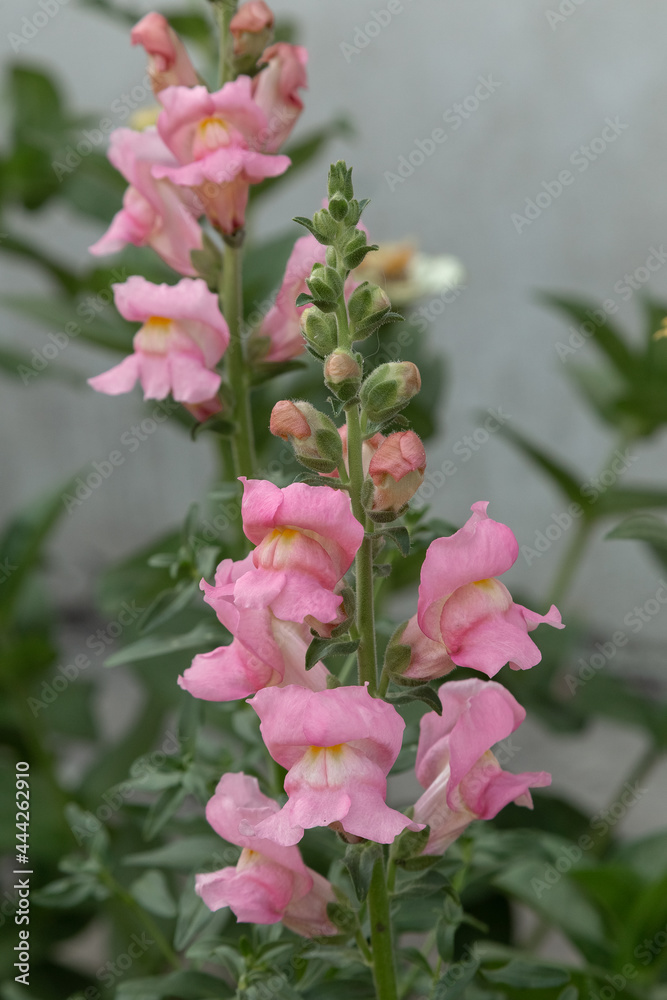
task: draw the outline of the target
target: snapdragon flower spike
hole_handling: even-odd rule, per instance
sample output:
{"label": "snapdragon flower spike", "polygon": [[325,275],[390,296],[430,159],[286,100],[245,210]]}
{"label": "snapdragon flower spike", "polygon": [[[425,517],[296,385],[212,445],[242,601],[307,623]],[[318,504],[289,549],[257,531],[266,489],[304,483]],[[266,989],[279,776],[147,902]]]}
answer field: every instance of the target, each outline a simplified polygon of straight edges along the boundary
{"label": "snapdragon flower spike", "polygon": [[179,164],[154,129],[139,132],[126,128],[118,128],[111,134],[108,159],[130,184],[123,197],[123,207],[114,217],[107,231],[89,250],[94,255],[116,254],[128,243],[137,246],[149,246],[171,267],[182,275],[195,276],[196,271],[191,262],[190,251],[203,249],[202,232],[195,218],[203,213],[196,206],[191,191],[174,186],[169,180],[157,180],[151,172],[155,166],[175,167]]}
{"label": "snapdragon flower spike", "polygon": [[391,843],[406,827],[415,830],[424,828],[386,805],[386,777],[399,753],[405,724],[393,706],[370,695],[365,687],[343,687],[319,692],[293,687],[265,688],[248,701],[260,718],[262,737],[271,756],[288,771],[284,782],[289,801],[280,811],[255,825],[255,836],[271,839],[282,845],[294,845],[302,838],[305,829],[336,823],[347,833],[382,843]]}
{"label": "snapdragon flower spike", "polygon": [[199,83],[197,74],[191,62],[185,47],[164,16],[156,12],[149,12],[134,27],[131,32],[131,41],[133,45],[142,45],[149,57],[148,70],[154,93],[158,93],[166,87],[173,85],[194,86]]}
{"label": "snapdragon flower spike", "polygon": [[303,47],[279,41],[264,51],[258,63],[267,65],[253,78],[252,91],[254,99],[266,114],[268,125],[263,137],[262,147],[269,152],[276,152],[288,137],[303,109],[304,105],[299,95],[299,90],[307,88],[306,66],[308,57],[307,50]]}
{"label": "snapdragon flower spike", "polygon": [[529,787],[543,787],[551,783],[551,776],[545,772],[510,773],[503,771],[490,748],[513,733],[524,720],[526,712],[503,686],[495,682],[472,679],[445,683],[438,689],[443,711],[441,716],[431,711],[421,718],[415,774],[425,791],[414,806],[414,819],[430,826],[430,835],[424,854],[442,854],[474,819],[491,819],[506,805],[513,801],[518,805],[533,808]]}
{"label": "snapdragon flower spike", "polygon": [[200,200],[202,211],[223,233],[230,234],[243,227],[250,184],[284,173],[291,161],[284,155],[268,155],[259,151],[263,146],[263,136],[269,131],[266,115],[253,99],[250,77],[240,76],[212,94],[204,87],[169,87],[159,93],[159,97],[164,109],[159,116],[157,126],[162,139],[178,160],[179,166],[156,166],[152,174],[158,178],[167,178],[177,185],[193,189]]}
{"label": "snapdragon flower spike", "polygon": [[241,923],[272,924],[282,921],[288,928],[306,937],[337,934],[337,930],[327,917],[327,903],[336,900],[331,884],[323,877],[305,865],[298,848],[280,846],[271,840],[254,837],[246,832],[278,811],[279,805],[260,791],[256,778],[240,773],[224,774],[206,808],[207,820],[215,831],[228,842],[244,848],[237,864],[214,872],[195,875],[195,890],[210,910],[215,911],[228,905]]}
{"label": "snapdragon flower spike", "polygon": [[224,560],[218,566],[213,587],[202,579],[201,586],[207,603],[213,607],[221,623],[232,633],[232,644],[195,656],[191,665],[178,680],[179,685],[195,697],[210,701],[229,701],[248,697],[266,686],[296,684],[318,690],[326,689],[329,672],[321,662],[306,671],[305,654],[312,638],[308,625],[282,621],[276,618],[267,607],[256,609],[241,608],[234,602],[235,581],[254,569],[251,555],[240,561]]}
{"label": "snapdragon flower spike", "polygon": [[512,669],[528,669],[541,661],[541,651],[527,634],[543,622],[558,628],[563,628],[560,614],[554,605],[542,616],[514,602],[507,588],[495,577],[509,570],[518,557],[518,542],[510,528],[489,518],[486,513],[488,502],[476,502],[472,507],[473,514],[462,528],[453,535],[437,539],[429,546],[422,567],[416,623],[412,619],[401,641],[406,644],[416,627],[430,640],[440,645],[443,654],[439,662],[430,644],[412,640],[413,658],[404,675],[411,677],[432,678],[444,675],[456,665],[479,670],[492,678],[507,661]]}
{"label": "snapdragon flower spike", "polygon": [[145,399],[163,399],[171,392],[175,400],[185,403],[202,403],[210,400],[219,389],[221,378],[213,369],[222,356],[229,342],[229,328],[219,309],[217,296],[210,292],[204,280],[184,278],[175,285],[156,285],[135,274],[123,284],[113,284],[116,308],[125,319],[143,324],[134,337],[134,353],[106,372],[88,380],[89,384],[98,391],[113,395],[129,392],[139,379],[143,388]]}
{"label": "snapdragon flower spike", "polygon": [[311,618],[324,623],[335,621],[343,598],[335,590],[351,565],[364,537],[364,529],[352,513],[350,499],[346,492],[325,486],[317,487],[296,483],[282,489],[270,482],[240,478],[245,488],[242,504],[243,530],[256,547],[252,553],[253,568],[235,581],[234,599],[238,608],[270,608],[276,617],[286,621],[303,622]]}

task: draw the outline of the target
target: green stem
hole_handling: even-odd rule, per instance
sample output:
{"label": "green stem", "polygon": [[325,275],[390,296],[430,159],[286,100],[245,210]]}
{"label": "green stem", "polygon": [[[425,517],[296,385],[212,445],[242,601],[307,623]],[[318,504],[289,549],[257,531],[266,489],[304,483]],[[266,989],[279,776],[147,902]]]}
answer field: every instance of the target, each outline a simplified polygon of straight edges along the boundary
{"label": "green stem", "polygon": [[348,459],[352,508],[354,514],[367,532],[355,557],[357,611],[356,620],[360,641],[358,652],[359,684],[363,684],[367,682],[369,693],[375,695],[377,687],[377,661],[375,631],[373,556],[372,524],[368,524],[361,500],[361,493],[364,477],[362,462],[362,444],[359,405],[355,403],[347,409]]}
{"label": "green stem", "polygon": [[583,555],[594,525],[592,518],[585,516],[579,524],[556,575],[548,602],[550,604],[560,604],[568,591]]}
{"label": "green stem", "polygon": [[219,32],[219,52],[218,85],[221,89],[234,76],[233,67],[231,61],[231,51],[229,25],[236,11],[237,5],[237,0],[215,0],[214,6]]}
{"label": "green stem", "polygon": [[[662,755],[664,751],[652,744],[644,752],[635,766],[610,801],[607,813],[621,800],[628,784],[632,786],[636,784],[640,784]],[[597,841],[595,851],[598,856],[604,855],[611,845],[614,827],[607,823],[607,828]]]}
{"label": "green stem", "polygon": [[377,1000],[397,1000],[398,996],[397,988],[389,902],[386,884],[384,862],[383,858],[379,858],[375,863],[368,895],[368,907],[370,920],[373,973]]}
{"label": "green stem", "polygon": [[226,354],[227,371],[235,399],[234,413],[236,429],[232,443],[236,476],[242,475],[252,478],[255,470],[255,455],[254,432],[250,400],[250,390],[248,382],[248,372],[241,332],[242,284],[241,248],[225,244],[221,289],[221,295],[224,314],[230,330],[230,341]]}
{"label": "green stem", "polygon": [[165,958],[176,970],[180,970],[181,966],[178,956],[154,920],[113,876],[109,871],[105,870],[100,875],[101,879],[118,899],[129,909],[146,929]]}

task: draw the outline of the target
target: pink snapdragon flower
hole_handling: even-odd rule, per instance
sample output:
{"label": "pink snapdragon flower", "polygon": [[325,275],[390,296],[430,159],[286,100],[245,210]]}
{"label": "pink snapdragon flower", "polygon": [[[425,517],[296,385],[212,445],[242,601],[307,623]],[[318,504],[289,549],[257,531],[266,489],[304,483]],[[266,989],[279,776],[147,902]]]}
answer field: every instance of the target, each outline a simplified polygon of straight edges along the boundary
{"label": "pink snapdragon flower", "polygon": [[160,92],[159,97],[164,109],[159,116],[157,126],[162,139],[178,160],[179,166],[156,165],[152,174],[158,178],[167,178],[176,184],[195,191],[208,218],[225,233],[232,233],[243,226],[250,184],[284,173],[291,162],[287,156],[262,154],[262,136],[269,129],[266,115],[253,99],[250,77],[240,76],[212,94],[204,87],[170,87]]}
{"label": "pink snapdragon flower", "polygon": [[246,536],[257,546],[251,554],[253,567],[234,582],[234,602],[240,608],[270,608],[276,617],[285,621],[302,622],[311,618],[323,623],[335,621],[342,598],[335,590],[349,568],[363,540],[364,530],[352,513],[349,496],[343,491],[297,483],[282,489],[267,481],[240,479],[245,488],[242,504],[243,527]]}
{"label": "pink snapdragon flower", "polygon": [[543,787],[551,783],[551,776],[545,772],[514,774],[503,771],[490,748],[513,733],[525,719],[525,711],[503,686],[495,682],[471,679],[448,682],[440,687],[439,695],[443,708],[442,717],[431,711],[422,717],[416,763],[416,776],[426,790],[414,806],[414,819],[430,826],[430,836],[424,854],[440,854],[476,819],[491,819],[509,802],[533,808],[529,787]]}
{"label": "pink snapdragon flower", "polygon": [[368,473],[373,483],[372,506],[373,511],[401,510],[414,495],[423,482],[426,465],[426,454],[421,439],[413,430],[391,433],[383,442],[370,460]]}
{"label": "pink snapdragon flower", "polygon": [[260,716],[262,737],[271,756],[288,771],[284,782],[289,801],[280,811],[257,824],[254,833],[283,845],[295,845],[302,837],[305,829],[337,823],[346,833],[383,843],[390,843],[406,827],[414,830],[423,828],[386,804],[386,777],[399,753],[405,724],[393,706],[370,695],[365,687],[343,687],[317,692],[293,686],[281,688],[266,688],[258,692],[249,703]]}
{"label": "pink snapdragon flower", "polygon": [[288,137],[304,107],[298,91],[307,88],[306,66],[308,57],[306,49],[302,47],[279,41],[264,51],[259,62],[268,64],[253,79],[252,92],[256,102],[266,114],[268,125],[263,137],[263,148],[270,152],[275,152]]}
{"label": "pink snapdragon flower", "polygon": [[129,392],[139,379],[143,388],[145,399],[163,399],[171,392],[175,400],[186,403],[201,403],[210,400],[220,386],[221,378],[213,369],[222,356],[229,342],[228,326],[219,309],[217,296],[210,291],[202,279],[184,278],[175,285],[156,285],[135,274],[123,284],[113,285],[116,308],[125,319],[143,324],[133,338],[134,353],[106,372],[88,380],[89,384],[98,391],[113,395]]}
{"label": "pink snapdragon flower", "polygon": [[[515,603],[506,587],[494,577],[507,571],[518,558],[518,543],[510,528],[489,518],[486,513],[488,502],[476,502],[472,507],[473,514],[462,528],[453,535],[436,539],[428,548],[422,567],[417,615],[409,623],[400,641],[412,646],[412,659],[405,673],[408,677],[434,678],[446,674],[456,665],[480,670],[492,678],[508,660],[512,669],[528,669],[541,661],[541,653],[528,634],[541,623],[563,628],[560,614],[554,605],[544,617]],[[440,658],[433,643],[440,647]]]}
{"label": "pink snapdragon flower", "polygon": [[241,923],[272,924],[281,921],[290,929],[306,937],[337,934],[337,930],[327,917],[327,903],[335,901],[333,889],[327,880],[304,864],[298,848],[294,846],[280,846],[273,841],[252,836],[247,832],[279,810],[278,804],[260,791],[257,780],[242,773],[224,774],[206,808],[207,821],[225,841],[244,848],[236,866],[198,875],[195,879],[196,892],[212,912],[228,905]]}
{"label": "pink snapdragon flower", "polygon": [[93,255],[117,254],[128,243],[137,246],[150,246],[168,265],[181,274],[189,276],[197,275],[190,256],[191,251],[202,249],[202,232],[196,220],[201,211],[197,211],[191,192],[174,186],[169,180],[157,180],[152,172],[154,166],[172,167],[179,165],[154,129],[139,132],[126,128],[118,128],[111,134],[108,159],[130,184],[123,197],[123,207],[114,217],[106,233],[89,248]]}
{"label": "pink snapdragon flower", "polygon": [[196,86],[199,82],[197,74],[191,62],[186,49],[179,37],[170,26],[166,18],[156,12],[149,12],[134,27],[131,32],[131,41],[133,45],[142,45],[149,57],[148,70],[155,95],[169,85]]}
{"label": "pink snapdragon flower", "polygon": [[305,671],[305,654],[312,638],[308,625],[284,621],[276,618],[266,606],[258,609],[240,607],[235,603],[234,590],[236,581],[254,568],[251,554],[241,561],[224,560],[218,566],[213,587],[202,579],[201,586],[206,600],[215,610],[219,620],[233,635],[233,643],[196,656],[191,665],[178,680],[179,685],[195,697],[211,701],[227,701],[245,698],[266,686],[296,684],[316,690],[326,689],[329,673],[322,662]]}

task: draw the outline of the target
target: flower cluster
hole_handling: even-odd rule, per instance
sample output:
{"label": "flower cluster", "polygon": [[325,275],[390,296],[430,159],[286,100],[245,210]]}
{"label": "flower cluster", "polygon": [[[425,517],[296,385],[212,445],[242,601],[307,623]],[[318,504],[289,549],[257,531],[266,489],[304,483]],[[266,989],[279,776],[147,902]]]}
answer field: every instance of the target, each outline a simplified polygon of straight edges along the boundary
{"label": "flower cluster", "polygon": [[[376,557],[390,538],[404,553],[411,543],[406,525],[395,526],[424,480],[427,459],[423,444],[402,413],[422,387],[419,369],[410,361],[390,361],[367,372],[357,345],[397,318],[384,288],[354,274],[372,250],[345,163],[332,165],[325,204],[311,219],[296,219],[309,232],[295,242],[276,301],[253,333],[249,353],[240,338],[239,257],[250,187],[286,171],[290,159],[279,152],[301,112],[307,54],[301,47],[271,41],[273,14],[262,0],[242,4],[228,25],[226,82],[213,92],[202,83],[183,45],[161,14],[147,14],[131,33],[149,56],[149,72],[160,108],[156,125],[140,132],[120,128],[111,138],[110,159],[129,182],[122,208],[92,252],[112,254],[127,243],[151,247],[181,278],[174,283],[155,285],[136,275],[113,289],[121,316],[138,325],[132,354],[89,384],[113,396],[141,383],[146,399],[174,398],[201,419],[224,408],[223,377],[234,400],[232,457],[243,488],[242,525],[248,556],[220,561],[213,583],[201,580],[204,597],[232,638],[228,644],[195,657],[178,682],[194,698],[222,702],[249,699],[268,754],[285,772],[283,805],[263,794],[256,778],[240,773],[223,774],[205,814],[218,835],[243,850],[236,866],[196,876],[196,890],[211,910],[229,906],[241,922],[282,923],[303,936],[338,934],[330,905],[337,899],[332,884],[304,864],[298,845],[308,829],[330,827],[346,841],[392,845],[404,831],[423,832],[423,851],[441,855],[474,819],[490,819],[509,802],[531,807],[530,789],[550,783],[545,772],[514,774],[503,771],[491,748],[521,725],[526,712],[496,680],[448,680],[438,689],[420,688],[429,709],[422,719],[414,773],[424,790],[408,814],[387,804],[387,778],[402,748],[405,722],[386,694],[390,683],[417,686],[464,667],[493,678],[505,664],[523,670],[539,664],[541,653],[529,634],[542,623],[563,627],[555,606],[542,616],[514,602],[506,586],[497,579],[515,563],[519,546],[510,528],[488,517],[486,501],[473,504],[471,517],[458,532],[432,541],[423,558],[417,613],[394,633],[378,678],[374,616]],[[252,363],[283,362],[306,351],[319,360],[335,418],[345,412],[344,427],[306,400],[280,399],[271,411],[270,432],[290,444],[307,480],[282,487],[254,477],[249,390]],[[358,657],[359,684],[346,684],[329,670],[327,654],[337,647]],[[221,302],[202,261],[224,256]]]}

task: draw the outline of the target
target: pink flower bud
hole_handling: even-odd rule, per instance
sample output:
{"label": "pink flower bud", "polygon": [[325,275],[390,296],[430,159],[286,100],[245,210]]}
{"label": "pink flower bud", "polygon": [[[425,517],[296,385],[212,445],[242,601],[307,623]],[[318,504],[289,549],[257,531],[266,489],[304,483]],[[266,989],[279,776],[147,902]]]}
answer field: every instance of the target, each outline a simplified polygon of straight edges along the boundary
{"label": "pink flower bud", "polygon": [[273,12],[263,0],[250,0],[240,6],[230,23],[230,31],[234,39],[234,54],[237,58],[242,57],[249,57],[256,60],[266,47],[270,39],[274,22]]}
{"label": "pink flower bud", "polygon": [[154,93],[158,93],[165,88],[173,85],[191,87],[198,84],[198,78],[184,45],[163,16],[156,12],[151,12],[141,19],[131,31],[131,41],[133,45],[141,44],[149,57],[148,69]]}
{"label": "pink flower bud", "polygon": [[192,404],[184,403],[184,406],[198,422],[203,422],[218,413],[222,412],[222,404],[219,397],[215,396],[210,399],[197,403]]}
{"label": "pink flower bud", "polygon": [[413,430],[391,433],[383,442],[371,460],[369,467],[369,474],[375,488],[373,493],[372,510],[377,511],[393,510],[398,511],[407,504],[423,482],[426,463],[426,454],[420,438]]}
{"label": "pink flower bud", "polygon": [[290,442],[299,461],[314,472],[328,473],[334,471],[342,460],[342,443],[336,427],[332,420],[309,403],[304,401],[292,402],[288,400],[281,400],[275,405],[271,414],[270,429],[272,434]]}

